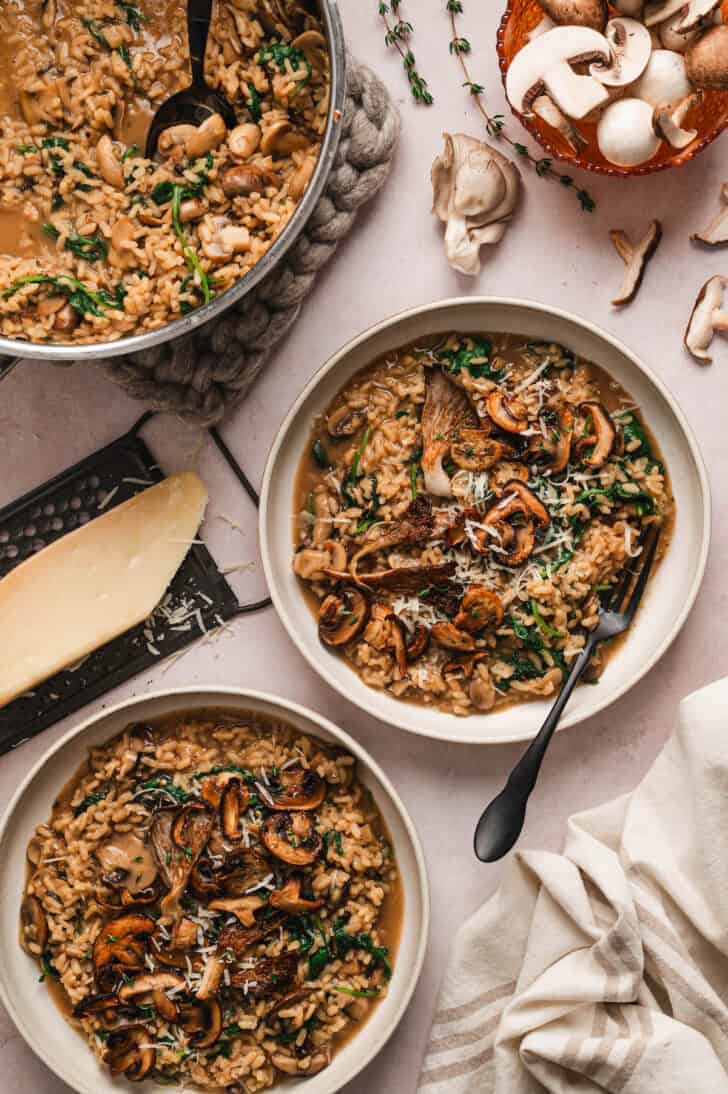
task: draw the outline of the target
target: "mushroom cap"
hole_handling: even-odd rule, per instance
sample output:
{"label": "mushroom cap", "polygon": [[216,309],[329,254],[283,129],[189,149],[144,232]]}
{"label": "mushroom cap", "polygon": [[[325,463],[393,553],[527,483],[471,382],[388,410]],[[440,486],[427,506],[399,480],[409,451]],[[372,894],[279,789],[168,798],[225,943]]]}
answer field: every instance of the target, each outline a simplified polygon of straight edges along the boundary
{"label": "mushroom cap", "polygon": [[685,55],[685,61],[687,77],[694,85],[700,88],[722,90],[728,89],[728,26],[719,25],[712,27],[691,44]]}
{"label": "mushroom cap", "polygon": [[654,156],[660,147],[660,138],[654,133],[652,125],[653,108],[646,102],[636,98],[627,98],[614,101],[605,110],[598,124],[597,131],[597,140],[600,152],[608,161],[620,166],[632,166],[646,162]]}
{"label": "mushroom cap", "polygon": [[686,70],[686,59],[680,54],[670,50],[658,49],[653,51],[642,75],[633,89],[633,95],[654,107],[667,103],[676,103],[689,95],[692,89]]}
{"label": "mushroom cap", "polygon": [[539,0],[539,5],[555,23],[576,26],[589,27],[599,31],[603,30],[607,22],[608,14],[608,5],[606,0]]}
{"label": "mushroom cap", "polygon": [[699,35],[701,31],[699,25],[688,31],[679,31],[674,28],[682,25],[684,17],[684,8],[679,11],[659,25],[657,29],[659,40],[662,47],[677,53],[683,54],[689,46]]}
{"label": "mushroom cap", "polygon": [[716,315],[720,314],[727,279],[720,275],[714,275],[705,282],[700,291],[693,307],[684,336],[684,346],[697,359],[709,363],[713,360],[707,351],[713,338]]}
{"label": "mushroom cap", "polygon": [[613,5],[620,13],[631,18],[639,19],[641,17],[644,5],[644,0],[614,0]]}
{"label": "mushroom cap", "polygon": [[610,20],[606,27],[605,36],[612,47],[611,63],[606,67],[597,63],[590,65],[590,75],[606,86],[613,87],[623,87],[639,78],[648,64],[652,50],[652,42],[650,33],[644,25],[634,19],[621,17]]}
{"label": "mushroom cap", "polygon": [[[527,43],[513,58],[506,75],[506,93],[509,101],[515,110],[524,113],[529,110],[531,101],[545,86],[560,108],[571,117],[582,117],[607,99],[607,92],[593,77],[576,75],[569,67],[569,61],[597,60],[602,59],[607,65],[611,55],[610,45],[604,35],[589,27],[557,26]],[[575,100],[579,101],[579,107],[575,109]]]}
{"label": "mushroom cap", "polygon": [[443,467],[443,460],[450,448],[452,435],[463,429],[475,429],[478,425],[477,415],[463,391],[449,380],[440,369],[428,370],[426,388],[426,396],[421,419],[423,446],[421,465],[428,493],[438,496],[452,496],[452,489],[450,480]]}

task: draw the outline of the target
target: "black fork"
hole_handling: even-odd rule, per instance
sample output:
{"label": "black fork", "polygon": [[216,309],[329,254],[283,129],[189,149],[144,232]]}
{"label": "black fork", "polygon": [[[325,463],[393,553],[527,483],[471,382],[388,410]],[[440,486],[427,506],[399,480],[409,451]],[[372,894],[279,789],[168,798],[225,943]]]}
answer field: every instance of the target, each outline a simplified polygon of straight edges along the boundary
{"label": "black fork", "polygon": [[474,847],[476,855],[481,861],[492,862],[502,858],[515,844],[523,827],[528,799],[535,785],[545,753],[568,700],[581,677],[598,643],[622,634],[631,625],[645,589],[656,552],[660,533],[658,527],[652,526],[644,536],[636,570],[627,567],[609,602],[609,606],[600,608],[598,625],[587,635],[585,646],[575,660],[556,700],[540,730],[512,771],[504,788],[490,803],[480,817],[475,830]]}

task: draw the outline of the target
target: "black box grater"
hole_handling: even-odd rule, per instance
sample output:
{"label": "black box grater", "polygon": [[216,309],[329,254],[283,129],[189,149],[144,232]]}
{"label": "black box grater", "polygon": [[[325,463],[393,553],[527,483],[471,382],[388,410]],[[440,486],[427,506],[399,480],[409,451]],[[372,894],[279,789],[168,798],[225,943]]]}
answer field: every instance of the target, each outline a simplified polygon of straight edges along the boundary
{"label": "black box grater", "polygon": [[[0,754],[4,753],[123,682],[199,638],[204,633],[241,614],[269,606],[269,599],[242,606],[204,544],[194,543],[160,603],[148,620],[98,649],[72,669],[62,671],[0,710]],[[155,414],[148,412],[124,435],[0,510],[0,579],[32,554],[165,477],[139,432]],[[216,429],[209,430],[211,437],[254,504],[258,504],[257,494]]]}

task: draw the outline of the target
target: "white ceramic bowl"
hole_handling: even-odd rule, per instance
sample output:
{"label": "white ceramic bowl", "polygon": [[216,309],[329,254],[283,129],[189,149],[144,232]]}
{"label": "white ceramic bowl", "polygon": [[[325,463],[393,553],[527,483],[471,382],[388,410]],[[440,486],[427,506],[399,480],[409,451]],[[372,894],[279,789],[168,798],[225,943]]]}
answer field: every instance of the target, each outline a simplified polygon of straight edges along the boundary
{"label": "white ceramic bowl", "polygon": [[426,305],[386,319],[348,343],[318,370],[286,415],[269,455],[261,495],[260,522],[261,549],[267,583],[277,611],[287,631],[314,669],[345,697],[380,720],[421,735],[453,741],[497,743],[530,739],[540,727],[551,703],[531,702],[498,712],[460,717],[400,700],[366,686],[344,660],[326,650],[318,639],[316,623],[292,569],[292,514],[296,472],[314,420],[355,372],[386,352],[421,337],[450,330],[508,332],[557,341],[604,368],[637,400],[661,449],[670,472],[677,506],[676,528],[670,547],[649,587],[640,613],[626,641],[610,660],[598,686],[577,688],[561,721],[561,729],[575,724],[608,706],[643,677],[673,641],[691,609],[703,577],[710,537],[710,500],[708,480],[697,442],[678,404],[658,378],[627,347],[598,328],[559,309],[521,300],[471,297]]}
{"label": "white ceramic bowl", "polygon": [[[117,1094],[121,1091],[162,1090],[156,1083],[132,1084],[123,1079],[114,1080],[99,1065],[79,1034],[64,1020],[45,986],[38,982],[38,967],[21,949],[18,942],[18,916],[25,876],[25,849],[36,825],[49,816],[54,797],[82,763],[90,746],[105,742],[133,721],[148,720],[173,713],[212,707],[229,711],[252,710],[279,717],[304,732],[337,743],[357,757],[359,778],[372,792],[389,829],[401,873],[405,897],[401,937],[389,991],[362,1029],[336,1054],[330,1066],[317,1075],[301,1081],[295,1088],[306,1094],[333,1094],[352,1079],[380,1050],[400,1020],[413,994],[423,963],[429,931],[429,889],[425,863],[417,833],[401,801],[385,774],[359,744],[331,723],[301,706],[260,693],[238,689],[188,688],[154,694],[139,700],[130,700],[94,716],[65,735],[38,762],[14,795],[0,826],[0,997],[24,1039],[53,1072],[81,1094]],[[290,1082],[271,1088],[278,1092],[290,1089]]]}

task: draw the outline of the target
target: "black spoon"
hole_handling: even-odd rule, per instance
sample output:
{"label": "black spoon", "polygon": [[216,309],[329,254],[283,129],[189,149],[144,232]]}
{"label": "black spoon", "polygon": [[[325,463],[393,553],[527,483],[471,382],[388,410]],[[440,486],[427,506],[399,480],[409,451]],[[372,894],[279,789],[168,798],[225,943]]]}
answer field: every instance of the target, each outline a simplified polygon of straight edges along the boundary
{"label": "black spoon", "polygon": [[[523,827],[528,799],[535,785],[550,740],[573,690],[588,664],[595,647],[600,642],[623,633],[631,624],[645,589],[659,539],[659,527],[645,535],[638,571],[627,569],[610,602],[609,608],[600,608],[598,626],[588,634],[584,647],[574,662],[559,695],[540,730],[512,771],[504,788],[490,803],[480,817],[475,830],[474,845],[475,854],[482,862],[494,862],[503,857],[515,844]],[[627,596],[634,580],[634,587],[626,604]]]}
{"label": "black spoon", "polygon": [[225,97],[207,85],[204,73],[204,61],[212,11],[212,0],[188,0],[187,11],[188,33],[192,75],[192,82],[188,87],[176,93],[162,104],[153,117],[146,142],[146,157],[154,158],[160,133],[173,125],[184,124],[199,126],[214,113],[221,115],[228,129],[234,128],[237,123],[235,112]]}

